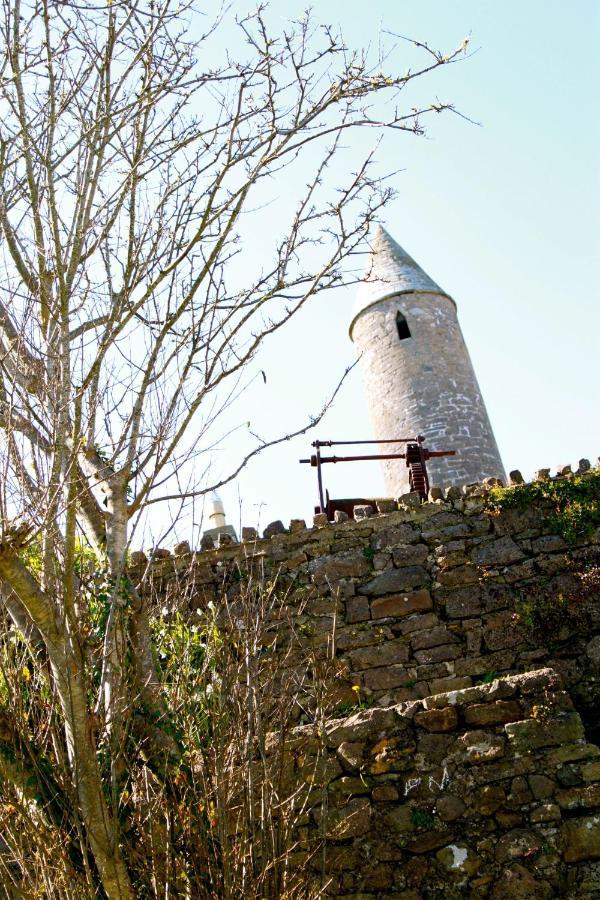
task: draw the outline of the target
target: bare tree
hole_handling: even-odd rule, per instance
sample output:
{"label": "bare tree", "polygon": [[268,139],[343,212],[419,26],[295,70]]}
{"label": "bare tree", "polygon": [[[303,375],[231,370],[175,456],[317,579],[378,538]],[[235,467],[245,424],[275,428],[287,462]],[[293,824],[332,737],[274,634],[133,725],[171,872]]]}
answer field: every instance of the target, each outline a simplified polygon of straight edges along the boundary
{"label": "bare tree", "polygon": [[[0,228],[2,236],[0,315],[1,540],[0,571],[3,604],[56,699],[73,795],[62,807],[81,840],[83,867],[109,898],[133,897],[118,816],[131,734],[143,728],[145,754],[164,775],[179,752],[153,657],[146,610],[127,574],[126,555],[135,521],[153,504],[199,495],[219,485],[195,482],[189,461],[212,444],[212,432],[265,339],[287,323],[311,296],[349,280],[346,261],[365,244],[370,226],[392,194],[386,183],[374,174],[372,154],[358,162],[346,149],[359,128],[422,132],[421,116],[445,108],[439,104],[402,110],[402,92],[410,82],[455,59],[465,46],[445,56],[421,44],[425,65],[402,75],[385,72],[385,60],[349,50],[334,30],[315,26],[308,16],[272,34],[264,9],[236,22],[244,50],[214,67],[206,65],[222,16],[197,38],[204,19],[192,6],[165,0],[134,0],[79,4],[54,0],[3,0],[1,17],[0,120]],[[249,212],[266,199],[265,184],[273,196],[284,196],[287,225],[278,236],[267,236],[261,261],[244,258],[244,232],[254,224]],[[90,596],[82,576],[81,554],[94,547],[106,611],[102,653],[91,660],[86,644]],[[257,441],[219,483],[231,478],[270,441]]]}

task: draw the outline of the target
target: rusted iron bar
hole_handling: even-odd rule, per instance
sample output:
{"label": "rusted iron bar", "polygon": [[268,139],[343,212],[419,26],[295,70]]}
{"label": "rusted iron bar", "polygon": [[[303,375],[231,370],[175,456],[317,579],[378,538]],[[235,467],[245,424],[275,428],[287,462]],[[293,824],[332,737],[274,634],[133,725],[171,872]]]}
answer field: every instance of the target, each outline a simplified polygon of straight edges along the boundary
{"label": "rusted iron bar", "polygon": [[420,442],[425,439],[420,435],[415,437],[390,439],[365,440],[357,441],[322,441],[316,440],[310,445],[316,447],[321,447],[325,446],[330,447],[334,445],[352,445],[375,444],[401,443],[416,442]]}
{"label": "rusted iron bar", "polygon": [[[318,455],[312,455],[310,458],[300,459],[299,462],[309,464],[313,467],[318,467],[322,464],[329,463],[335,463],[349,461],[366,461],[390,459],[406,459],[406,454],[395,454],[365,455],[342,457],[335,456],[325,457]],[[457,451],[433,451],[423,450],[425,459],[429,459],[433,457],[439,457],[455,455]]]}
{"label": "rusted iron bar", "polygon": [[[319,456],[320,464],[329,463],[333,463],[349,461],[358,461],[369,460],[406,458],[406,454],[388,454],[386,455],[371,455],[355,456],[341,457],[335,456],[327,457]],[[299,460],[300,463],[309,463],[313,467],[318,466],[317,455],[313,455],[309,458]]]}

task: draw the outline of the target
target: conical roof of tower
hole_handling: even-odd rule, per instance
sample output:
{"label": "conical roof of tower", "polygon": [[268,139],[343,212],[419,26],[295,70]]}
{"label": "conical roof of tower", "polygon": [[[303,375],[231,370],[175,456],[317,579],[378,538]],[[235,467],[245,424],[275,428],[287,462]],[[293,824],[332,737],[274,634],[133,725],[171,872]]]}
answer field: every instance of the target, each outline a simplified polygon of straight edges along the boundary
{"label": "conical roof of tower", "polygon": [[449,297],[423,270],[409,254],[394,240],[382,226],[378,226],[372,244],[372,249],[364,280],[359,284],[350,330],[351,335],[354,323],[359,314],[372,305],[391,296],[404,293],[433,293]]}

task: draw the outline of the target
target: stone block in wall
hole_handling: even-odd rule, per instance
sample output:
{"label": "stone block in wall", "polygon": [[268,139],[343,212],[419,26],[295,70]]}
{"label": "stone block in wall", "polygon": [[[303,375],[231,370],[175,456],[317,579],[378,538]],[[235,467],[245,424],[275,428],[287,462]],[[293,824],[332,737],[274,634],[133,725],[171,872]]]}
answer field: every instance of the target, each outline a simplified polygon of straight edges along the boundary
{"label": "stone block in wall", "polygon": [[394,623],[392,626],[393,629],[399,629],[401,633],[405,635],[410,633],[424,631],[436,627],[439,623],[439,617],[433,613],[411,613],[408,617],[404,618],[398,623]]}
{"label": "stone block in wall", "polygon": [[470,618],[481,615],[483,611],[483,602],[481,592],[478,585],[469,585],[471,586],[453,589],[435,590],[433,596],[436,601],[442,603],[445,607],[446,615],[451,619]]}
{"label": "stone block in wall", "polygon": [[361,622],[368,621],[370,618],[370,610],[369,601],[364,597],[356,597],[346,600],[346,612],[345,616],[347,624],[355,624]]}
{"label": "stone block in wall", "polygon": [[430,733],[423,731],[419,731],[417,738],[417,758],[419,761],[418,767],[422,765],[428,769],[432,766],[445,764],[445,760],[449,757],[456,740],[456,735],[452,734],[436,733]]}
{"label": "stone block in wall", "polygon": [[435,549],[436,564],[442,569],[446,569],[465,564],[469,561],[466,551],[466,543],[463,539],[438,545]]}
{"label": "stone block in wall", "polygon": [[565,550],[568,546],[565,540],[561,536],[554,534],[547,534],[533,540],[532,539],[531,546],[532,551],[534,554],[545,553],[552,553]]}
{"label": "stone block in wall", "polygon": [[488,650],[495,651],[509,649],[519,645],[527,639],[526,631],[514,612],[507,610],[484,617],[483,625],[483,639]]}
{"label": "stone block in wall", "polygon": [[353,772],[361,769],[364,758],[364,752],[366,744],[363,742],[343,742],[337,749],[337,755],[341,763],[345,770]]}
{"label": "stone block in wall", "polygon": [[582,778],[586,781],[600,781],[600,760],[596,760],[582,766],[581,772]]}
{"label": "stone block in wall", "polygon": [[393,636],[392,632],[385,626],[377,625],[377,623],[370,622],[366,623],[359,623],[354,627],[350,626],[343,629],[339,629],[336,633],[336,646],[339,652],[345,653],[351,650],[375,644],[381,644],[387,640],[391,640]]}
{"label": "stone block in wall", "polygon": [[466,655],[471,657],[480,655],[482,646],[483,635],[483,631],[479,620],[462,620],[463,632],[466,638]]}
{"label": "stone block in wall", "polygon": [[472,682],[471,678],[466,676],[461,677],[449,676],[439,678],[432,678],[429,683],[430,695],[435,695],[439,693],[444,693],[456,691],[460,691],[472,686]]}
{"label": "stone block in wall", "polygon": [[388,569],[358,589],[359,593],[368,596],[379,596],[408,590],[425,585],[430,579],[428,572],[421,566],[409,566],[399,569]]}
{"label": "stone block in wall", "polygon": [[429,550],[425,544],[420,543],[418,544],[407,544],[398,546],[392,550],[392,557],[394,566],[399,567],[422,565],[426,562],[428,556]]}
{"label": "stone block in wall", "polygon": [[554,746],[584,739],[584,731],[580,716],[575,712],[568,712],[547,721],[530,720],[510,723],[504,727],[509,740],[516,751],[524,753],[541,747]]}
{"label": "stone block in wall", "polygon": [[357,578],[370,574],[371,568],[369,561],[362,552],[349,552],[340,554],[316,558],[309,563],[308,569],[317,584],[323,584],[341,579],[352,578]]}
{"label": "stone block in wall", "polygon": [[426,589],[405,594],[400,594],[392,596],[378,598],[371,601],[371,614],[373,619],[376,619],[407,616],[417,612],[425,611],[431,609],[433,605],[430,593]]}
{"label": "stone block in wall", "polygon": [[440,543],[446,543],[468,537],[472,534],[469,523],[461,519],[461,515],[457,514],[451,520],[453,524],[448,524],[443,527],[432,527],[432,523],[428,523],[428,528],[422,531],[422,538],[431,545],[435,546]]}
{"label": "stone block in wall", "polygon": [[478,657],[465,658],[456,660],[454,666],[456,676],[486,676],[492,673],[502,673],[506,674],[509,670],[513,669],[516,657],[515,653],[509,650],[504,650],[491,653]]}
{"label": "stone block in wall", "polygon": [[515,591],[516,589],[502,582],[498,582],[491,580],[487,580],[481,587],[480,595],[483,608],[485,612],[494,612],[503,609],[514,609],[516,596]]}
{"label": "stone block in wall", "polygon": [[537,800],[542,800],[551,797],[556,789],[556,781],[542,774],[531,774],[528,778],[528,782],[534,798]]}
{"label": "stone block in wall", "polygon": [[433,664],[419,665],[416,669],[416,679],[428,681],[431,679],[447,677],[454,674],[453,669],[454,664],[448,661]]}
{"label": "stone block in wall", "polygon": [[504,737],[489,731],[480,730],[466,731],[456,742],[456,754],[460,762],[472,765],[486,764],[504,757],[506,744]]}
{"label": "stone block in wall", "polygon": [[534,564],[537,571],[544,575],[555,575],[561,572],[569,570],[572,565],[571,561],[563,554],[556,554],[552,555],[541,555],[530,561]]}
{"label": "stone block in wall", "polygon": [[454,706],[446,706],[446,708],[427,710],[420,712],[415,715],[415,723],[430,732],[446,732],[454,730],[458,723],[458,714]]}
{"label": "stone block in wall", "polygon": [[416,525],[409,523],[402,523],[397,525],[385,527],[374,533],[371,539],[371,545],[374,550],[381,550],[390,549],[400,545],[416,543],[421,539],[420,532]]}
{"label": "stone block in wall", "polygon": [[386,691],[406,685],[411,682],[411,674],[404,665],[389,665],[384,667],[369,669],[363,672],[362,676],[365,687],[369,690],[376,692]]}
{"label": "stone block in wall", "polygon": [[323,811],[319,810],[315,812],[315,822],[329,840],[340,841],[364,835],[370,828],[371,806],[369,798],[356,798],[351,800],[342,808]]}
{"label": "stone block in wall", "polygon": [[565,847],[564,856],[566,862],[572,863],[584,860],[600,858],[600,814],[569,820],[563,824],[561,831]]}
{"label": "stone block in wall", "polygon": [[520,534],[526,536],[537,536],[547,528],[546,521],[551,508],[551,504],[540,504],[533,506],[504,509],[492,518],[494,532],[498,535],[513,535]]}
{"label": "stone block in wall", "polygon": [[299,519],[295,518],[291,519],[289,527],[289,534],[297,534],[305,531],[307,527],[305,519]]}
{"label": "stone block in wall", "polygon": [[474,792],[471,804],[473,811],[480,815],[488,817],[492,815],[505,805],[507,798],[504,788],[500,785],[485,785]]}
{"label": "stone block in wall", "polygon": [[445,588],[455,588],[477,583],[480,577],[478,569],[473,565],[469,563],[468,564],[440,571],[437,575],[437,582]]}
{"label": "stone block in wall", "polygon": [[353,514],[355,521],[359,521],[370,518],[374,515],[375,511],[374,506],[366,504],[364,505],[357,505],[353,507]]}
{"label": "stone block in wall", "polygon": [[451,822],[460,818],[466,809],[466,804],[462,799],[454,795],[447,793],[440,796],[436,802],[435,811],[442,822]]}
{"label": "stone block in wall", "polygon": [[410,645],[413,650],[427,649],[441,645],[453,643],[458,643],[458,639],[453,633],[449,632],[445,625],[439,625],[415,633],[410,635]]}
{"label": "stone block in wall", "polygon": [[359,741],[375,733],[382,734],[398,728],[399,723],[397,715],[394,709],[375,708],[362,710],[343,720],[334,720],[326,726],[325,735],[327,746],[333,748],[337,748],[343,743],[349,741]]}
{"label": "stone block in wall", "polygon": [[461,654],[461,649],[455,644],[443,645],[421,650],[414,651],[414,655],[419,665],[427,665],[457,659]]}
{"label": "stone block in wall", "polygon": [[483,566],[502,566],[522,560],[525,555],[510,536],[506,536],[480,545],[473,550],[471,554],[471,559],[476,565]]}
{"label": "stone block in wall", "polygon": [[387,641],[378,645],[374,645],[355,650],[349,653],[350,663],[354,671],[373,668],[380,666],[394,665],[407,662],[409,658],[409,648],[402,638],[391,641]]}
{"label": "stone block in wall", "polygon": [[431,696],[424,700],[424,707],[428,709],[439,708],[449,704],[464,707],[483,702],[492,703],[497,701],[512,698],[520,689],[520,682],[513,680],[512,675],[497,679],[490,684],[479,684],[447,695]]}
{"label": "stone block in wall", "polygon": [[581,810],[600,808],[600,783],[596,782],[589,784],[564,790],[558,790],[555,795],[555,799],[561,809],[568,811]]}
{"label": "stone block in wall", "polygon": [[464,710],[464,720],[467,725],[472,726],[480,726],[499,725],[511,722],[520,721],[523,716],[523,711],[519,702],[514,700],[498,700],[492,703],[480,704],[474,704],[470,706],[466,706]]}
{"label": "stone block in wall", "polygon": [[541,691],[547,691],[555,693],[563,689],[563,680],[559,673],[548,667],[530,672],[523,673],[510,679],[510,683],[514,683],[518,678],[519,689],[524,696],[535,696],[539,695]]}

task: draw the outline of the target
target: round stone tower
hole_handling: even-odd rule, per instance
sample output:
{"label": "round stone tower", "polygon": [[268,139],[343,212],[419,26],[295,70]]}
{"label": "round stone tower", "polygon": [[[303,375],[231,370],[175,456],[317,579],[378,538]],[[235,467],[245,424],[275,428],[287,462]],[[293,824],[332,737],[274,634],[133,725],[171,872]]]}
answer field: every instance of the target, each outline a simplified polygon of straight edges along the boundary
{"label": "round stone tower", "polygon": [[[427,464],[430,483],[441,487],[477,482],[488,476],[504,478],[504,469],[471,361],[458,321],[455,303],[380,226],[372,246],[372,254],[365,278],[359,288],[349,333],[360,355],[362,372],[376,437],[380,439],[423,436],[429,450],[456,450],[456,456],[431,459]],[[410,491],[405,460],[383,460],[386,489],[392,497]],[[381,453],[403,452],[401,445],[382,445]]]}

